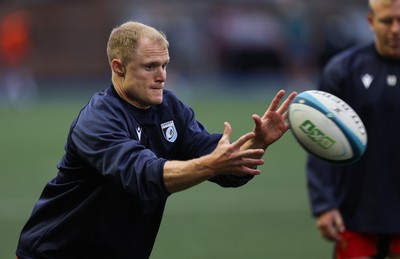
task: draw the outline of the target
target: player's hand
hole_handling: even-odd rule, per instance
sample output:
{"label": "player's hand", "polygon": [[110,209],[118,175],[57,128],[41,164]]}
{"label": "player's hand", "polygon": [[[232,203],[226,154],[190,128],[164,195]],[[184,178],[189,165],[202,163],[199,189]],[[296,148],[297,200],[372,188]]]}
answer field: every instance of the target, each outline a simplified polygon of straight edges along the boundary
{"label": "player's hand", "polygon": [[230,142],[230,140],[232,129],[229,123],[225,121],[224,126],[224,133],[216,148],[209,156],[209,165],[217,175],[227,173],[239,176],[250,175],[257,175],[261,173],[256,167],[263,164],[264,160],[261,158],[265,151],[262,149],[253,149],[241,150],[241,147],[256,135],[252,132],[246,133],[233,143]]}
{"label": "player's hand", "polygon": [[255,123],[254,131],[255,137],[253,140],[253,147],[260,147],[266,149],[270,145],[277,140],[288,130],[289,126],[286,121],[287,121],[288,114],[287,111],[290,103],[297,94],[296,92],[292,92],[282,104],[283,105],[279,106],[280,103],[285,94],[285,90],[280,90],[275,96],[271,102],[268,108],[262,117],[258,115],[254,114],[252,117]]}
{"label": "player's hand", "polygon": [[333,209],[322,214],[318,217],[316,224],[318,229],[319,229],[321,236],[330,241],[340,241],[342,237],[338,234],[346,229],[345,228],[344,223],[342,217],[340,213],[337,209]]}
{"label": "player's hand", "polygon": [[165,162],[163,176],[165,186],[169,193],[172,193],[184,190],[198,184],[215,176],[226,174],[230,174],[238,176],[257,175],[262,172],[255,167],[263,164],[264,160],[261,158],[266,150],[260,149],[242,149],[242,146],[255,136],[254,132],[250,132],[245,134],[236,141],[230,144],[230,139],[232,130],[230,124],[225,121],[223,135],[214,151],[207,155],[197,158],[185,161],[170,160]]}

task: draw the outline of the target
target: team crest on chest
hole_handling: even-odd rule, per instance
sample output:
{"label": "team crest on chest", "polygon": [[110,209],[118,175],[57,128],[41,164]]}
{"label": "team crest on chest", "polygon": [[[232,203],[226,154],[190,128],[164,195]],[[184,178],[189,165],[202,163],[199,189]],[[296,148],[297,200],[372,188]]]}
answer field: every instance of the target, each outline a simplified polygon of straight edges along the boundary
{"label": "team crest on chest", "polygon": [[173,121],[172,120],[161,124],[161,127],[163,135],[166,140],[170,142],[174,142],[177,138],[177,131]]}

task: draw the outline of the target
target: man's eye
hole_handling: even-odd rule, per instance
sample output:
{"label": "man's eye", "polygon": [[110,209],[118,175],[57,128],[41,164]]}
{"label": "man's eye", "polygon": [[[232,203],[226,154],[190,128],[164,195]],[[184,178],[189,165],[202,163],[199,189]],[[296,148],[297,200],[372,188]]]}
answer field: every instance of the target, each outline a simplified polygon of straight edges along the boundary
{"label": "man's eye", "polygon": [[391,24],[393,21],[393,19],[381,19],[380,22],[387,25]]}

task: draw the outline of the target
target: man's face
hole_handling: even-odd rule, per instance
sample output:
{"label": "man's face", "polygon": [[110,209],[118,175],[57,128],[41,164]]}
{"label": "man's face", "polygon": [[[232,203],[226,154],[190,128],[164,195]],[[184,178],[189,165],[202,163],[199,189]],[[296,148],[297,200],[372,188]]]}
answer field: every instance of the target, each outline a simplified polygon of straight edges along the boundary
{"label": "man's face", "polygon": [[398,0],[391,3],[384,3],[388,1],[379,0],[372,6],[373,12],[369,14],[368,19],[370,26],[371,30],[375,33],[375,37],[376,45],[378,51],[381,55],[386,57],[400,59],[400,1]]}
{"label": "man's face", "polygon": [[167,47],[163,44],[151,41],[147,39],[142,39],[139,43],[135,56],[126,66],[125,80],[124,81],[122,87],[128,98],[137,108],[146,109],[151,105],[161,104],[163,99],[163,90],[166,79],[166,68],[169,61],[169,52]]}

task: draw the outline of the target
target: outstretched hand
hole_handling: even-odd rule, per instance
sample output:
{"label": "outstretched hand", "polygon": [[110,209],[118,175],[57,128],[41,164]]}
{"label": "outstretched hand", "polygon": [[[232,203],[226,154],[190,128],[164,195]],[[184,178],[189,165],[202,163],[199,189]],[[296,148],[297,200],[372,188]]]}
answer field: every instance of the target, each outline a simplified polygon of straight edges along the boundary
{"label": "outstretched hand", "polygon": [[287,111],[290,103],[297,94],[296,92],[292,92],[283,103],[279,106],[280,103],[285,94],[285,90],[280,90],[275,96],[271,102],[268,108],[262,117],[254,113],[252,117],[255,123],[255,126],[253,131],[255,134],[252,145],[253,148],[261,148],[265,149],[277,140],[288,130],[289,126],[286,121],[288,116]]}
{"label": "outstretched hand", "polygon": [[169,160],[164,163],[164,173],[163,177],[165,186],[168,192],[172,193],[184,190],[216,176],[221,175],[229,174],[237,176],[253,176],[262,173],[257,167],[265,162],[262,158],[265,150],[256,148],[250,149],[243,148],[243,145],[249,142],[255,135],[253,131],[245,134],[232,143],[230,141],[232,129],[229,123],[225,121],[224,126],[224,132],[214,151],[207,155],[190,160],[185,161]]}
{"label": "outstretched hand", "polygon": [[252,149],[242,150],[241,147],[255,136],[254,132],[250,132],[245,134],[235,141],[236,142],[231,143],[230,140],[232,129],[229,123],[225,121],[224,126],[224,131],[223,135],[218,144],[216,148],[209,156],[212,160],[211,166],[216,174],[224,174],[228,173],[240,176],[247,175],[255,175],[260,174],[260,170],[256,169],[256,167],[264,163],[263,159],[259,158],[264,154],[264,150],[260,149]]}

